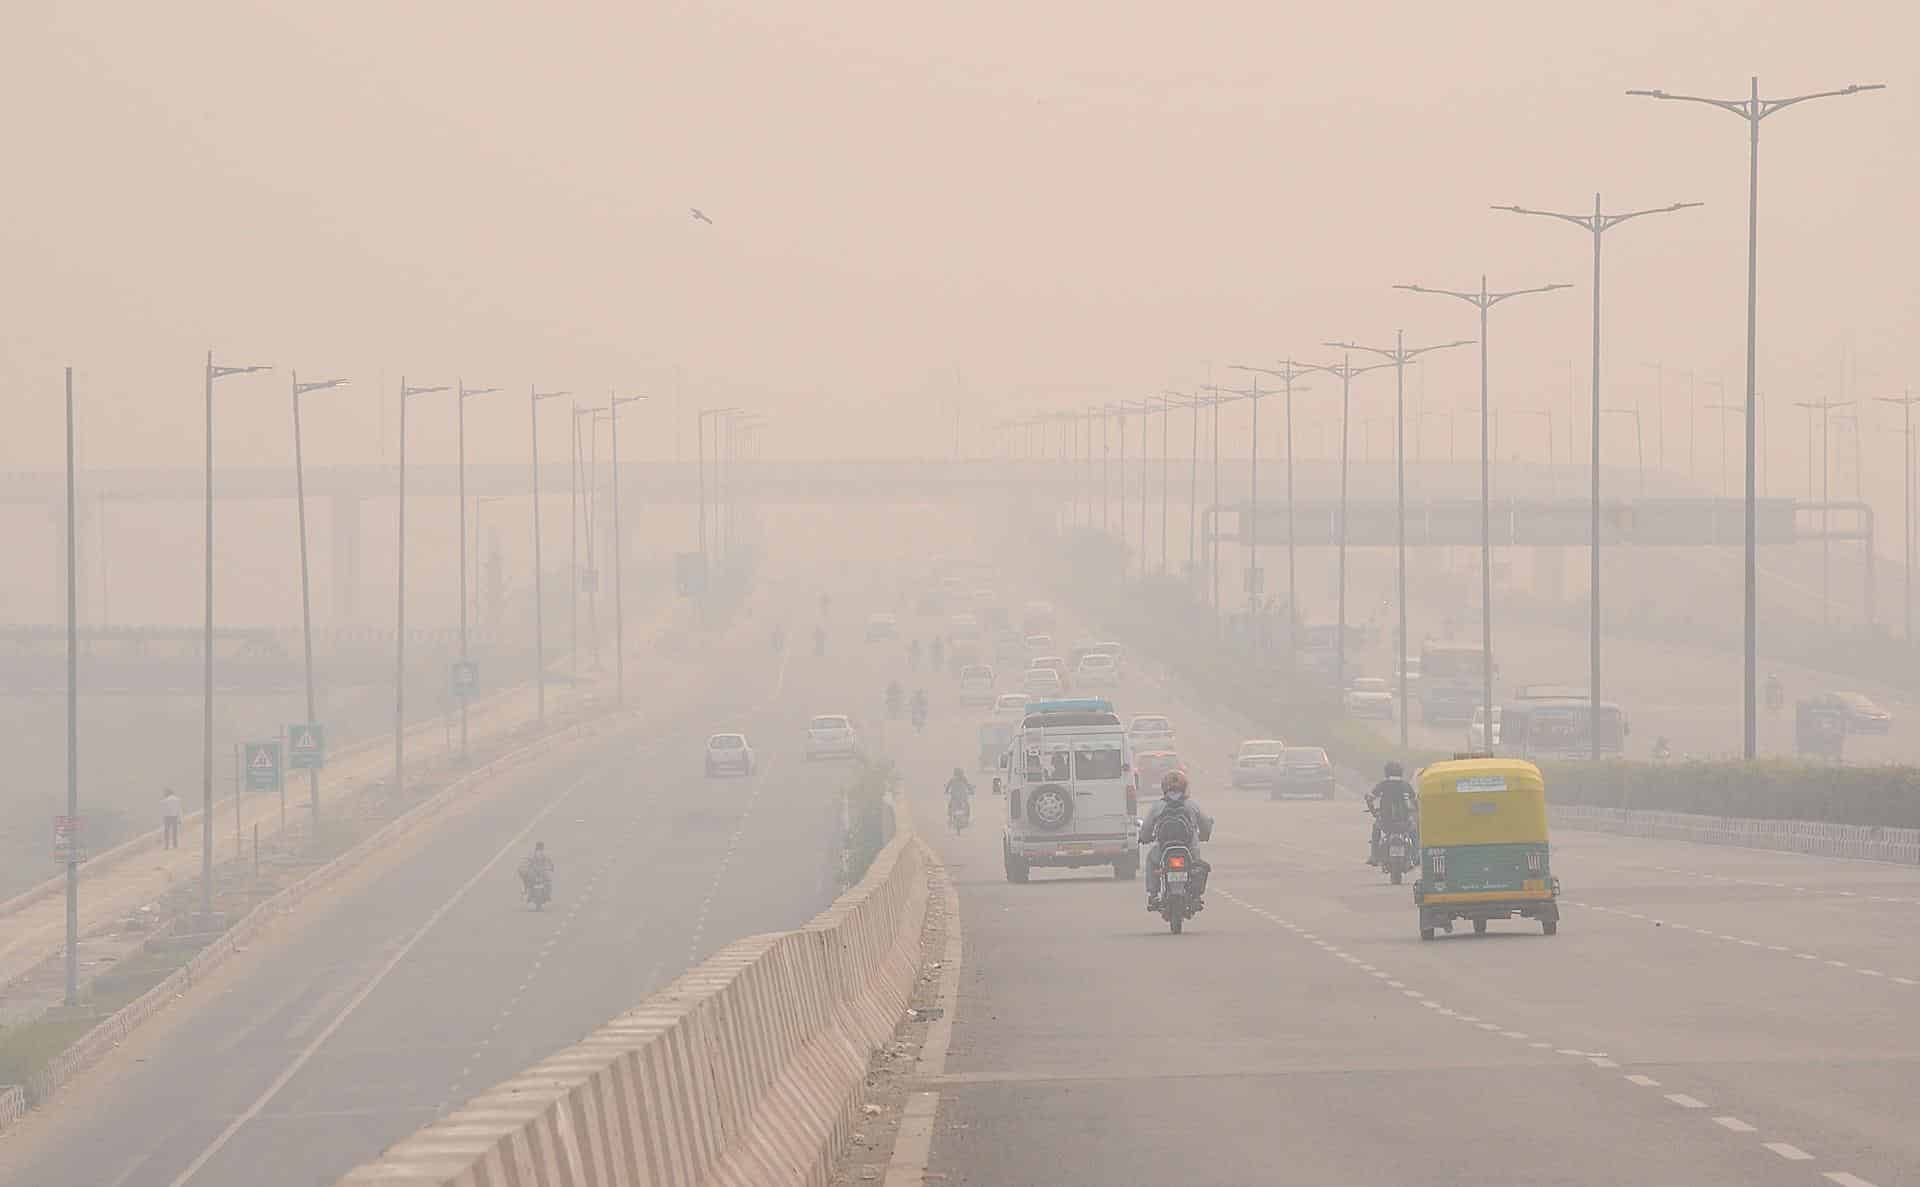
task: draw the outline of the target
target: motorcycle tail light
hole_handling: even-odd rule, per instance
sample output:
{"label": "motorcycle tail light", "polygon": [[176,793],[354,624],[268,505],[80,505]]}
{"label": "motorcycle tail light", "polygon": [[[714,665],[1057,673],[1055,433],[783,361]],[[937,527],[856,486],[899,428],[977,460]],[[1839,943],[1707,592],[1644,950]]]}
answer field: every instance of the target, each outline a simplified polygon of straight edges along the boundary
{"label": "motorcycle tail light", "polygon": [[1172,870],[1184,870],[1187,865],[1187,861],[1184,855],[1175,854],[1170,856],[1168,860],[1168,868]]}
{"label": "motorcycle tail light", "polygon": [[1527,864],[1529,872],[1537,874],[1541,872],[1542,864],[1541,855],[1537,852],[1530,852],[1527,856]]}

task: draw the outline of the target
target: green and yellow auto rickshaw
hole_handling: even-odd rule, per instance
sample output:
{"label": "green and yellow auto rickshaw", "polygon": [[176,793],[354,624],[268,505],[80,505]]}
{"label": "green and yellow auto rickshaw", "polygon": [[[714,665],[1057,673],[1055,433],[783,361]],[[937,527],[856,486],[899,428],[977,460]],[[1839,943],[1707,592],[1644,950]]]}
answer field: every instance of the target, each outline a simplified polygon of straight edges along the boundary
{"label": "green and yellow auto rickshaw", "polygon": [[1433,763],[1418,774],[1421,874],[1413,889],[1422,940],[1431,940],[1437,930],[1453,931],[1454,920],[1471,919],[1475,933],[1484,933],[1489,919],[1536,918],[1547,936],[1557,934],[1559,886],[1551,868],[1543,777],[1538,767],[1522,759],[1470,758]]}

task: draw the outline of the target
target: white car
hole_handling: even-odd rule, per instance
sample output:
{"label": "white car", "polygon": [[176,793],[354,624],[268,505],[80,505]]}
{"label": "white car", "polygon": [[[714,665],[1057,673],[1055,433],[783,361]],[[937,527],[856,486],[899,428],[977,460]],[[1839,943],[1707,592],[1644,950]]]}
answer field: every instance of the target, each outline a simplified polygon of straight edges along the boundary
{"label": "white car", "polygon": [[753,750],[744,735],[739,733],[716,733],[708,738],[705,757],[705,775],[712,777],[724,771],[731,771],[743,775],[751,775],[755,769],[755,758]]}
{"label": "white car", "polygon": [[1250,739],[1241,743],[1233,759],[1231,784],[1234,788],[1253,787],[1278,788],[1283,775],[1282,757],[1287,748],[1283,740],[1275,739]]}
{"label": "white car", "polygon": [[1027,693],[1021,692],[1000,693],[995,699],[992,712],[994,719],[1018,722],[1024,718],[1027,704],[1033,699]]}
{"label": "white car", "polygon": [[1167,717],[1156,715],[1140,715],[1133,718],[1128,726],[1127,733],[1132,746],[1136,753],[1152,750],[1172,749],[1175,737],[1174,729]]}
{"label": "white car", "polygon": [[1115,687],[1118,682],[1118,669],[1113,657],[1104,653],[1093,653],[1083,657],[1075,669],[1074,678],[1076,687]]}
{"label": "white car", "polygon": [[1345,695],[1345,705],[1348,712],[1356,717],[1379,717],[1389,719],[1394,718],[1394,696],[1385,678],[1362,677],[1354,680]]}
{"label": "white car", "polygon": [[1045,667],[1034,667],[1028,669],[1023,675],[1022,686],[1025,692],[1035,698],[1056,697],[1062,693],[1063,685],[1059,675],[1054,669]]}
{"label": "white car", "polygon": [[809,723],[805,745],[805,758],[809,761],[826,757],[855,757],[858,752],[858,738],[851,719],[845,715],[816,715]]}
{"label": "white car", "polygon": [[962,666],[959,673],[959,700],[963,705],[980,706],[993,704],[995,696],[994,688],[995,674],[993,667],[982,664]]}
{"label": "white car", "polygon": [[1499,746],[1501,738],[1502,711],[1500,706],[1494,706],[1491,745],[1485,740],[1486,726],[1486,713],[1485,706],[1476,706],[1468,732],[1468,750],[1473,753],[1483,753]]}
{"label": "white car", "polygon": [[1028,634],[1024,640],[1026,648],[1030,654],[1043,655],[1050,653],[1054,646],[1054,641],[1051,635],[1043,633]]}

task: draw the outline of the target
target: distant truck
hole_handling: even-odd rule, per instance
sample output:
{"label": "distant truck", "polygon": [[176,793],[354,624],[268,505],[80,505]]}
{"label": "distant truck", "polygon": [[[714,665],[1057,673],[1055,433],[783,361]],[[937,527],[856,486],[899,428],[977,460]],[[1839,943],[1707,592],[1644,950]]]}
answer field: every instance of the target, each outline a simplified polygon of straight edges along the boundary
{"label": "distant truck", "polygon": [[1424,644],[1421,649],[1417,690],[1423,721],[1429,724],[1469,725],[1476,707],[1483,703],[1485,648],[1478,644],[1436,642]]}

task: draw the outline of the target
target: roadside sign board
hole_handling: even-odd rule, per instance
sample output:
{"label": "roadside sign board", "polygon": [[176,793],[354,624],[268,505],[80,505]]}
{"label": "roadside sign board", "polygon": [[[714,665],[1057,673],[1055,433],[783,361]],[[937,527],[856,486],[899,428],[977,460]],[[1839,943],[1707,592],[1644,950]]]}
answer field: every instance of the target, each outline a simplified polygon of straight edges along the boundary
{"label": "roadside sign board", "polygon": [[55,816],[54,821],[54,834],[53,855],[56,862],[61,864],[85,860],[85,855],[82,843],[83,818],[71,816]]}
{"label": "roadside sign board", "polygon": [[294,769],[319,769],[325,767],[325,730],[322,722],[292,723],[287,726],[288,750],[288,766]]}
{"label": "roadside sign board", "polygon": [[263,791],[279,790],[281,784],[282,756],[280,742],[245,743],[243,759],[246,773],[247,786],[250,790]]}
{"label": "roadside sign board", "polygon": [[453,696],[464,699],[470,699],[476,692],[478,683],[477,664],[472,661],[457,661],[451,666],[450,677]]}

